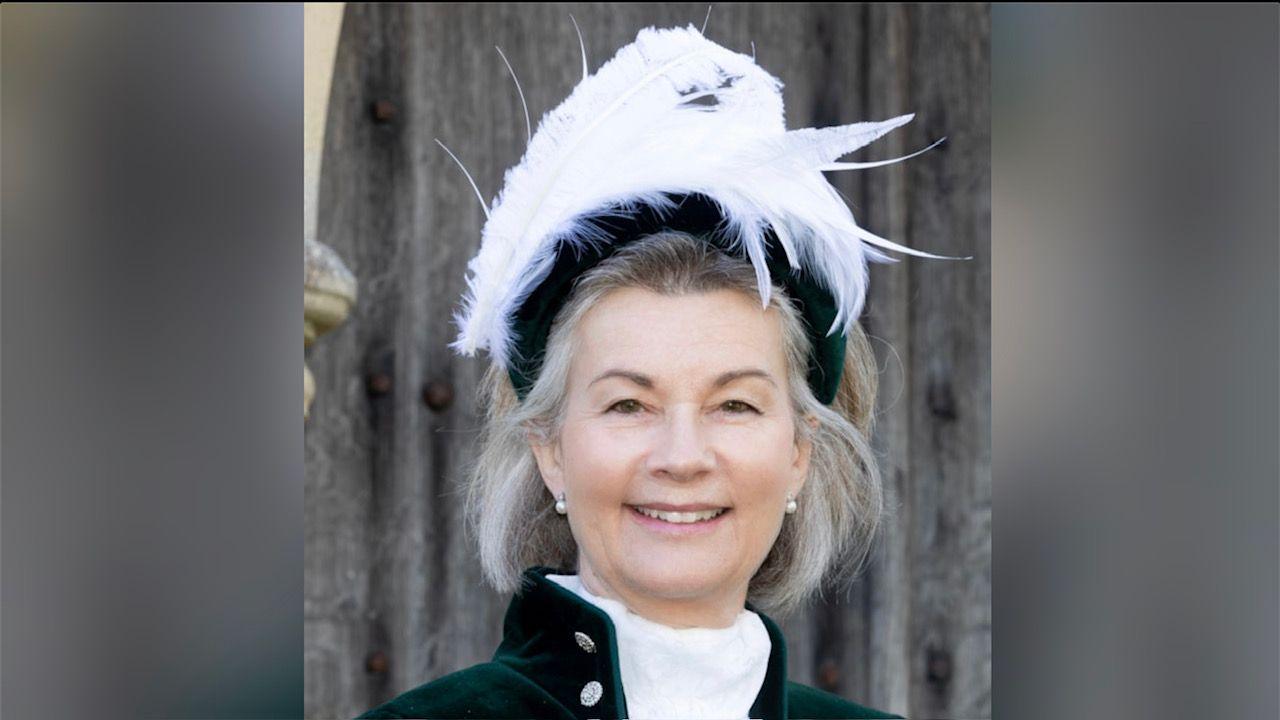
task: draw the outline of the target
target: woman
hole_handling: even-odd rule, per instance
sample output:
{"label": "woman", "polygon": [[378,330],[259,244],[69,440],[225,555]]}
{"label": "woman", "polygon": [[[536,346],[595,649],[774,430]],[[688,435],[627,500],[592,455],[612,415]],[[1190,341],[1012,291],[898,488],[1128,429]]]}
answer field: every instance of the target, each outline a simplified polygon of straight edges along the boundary
{"label": "woman", "polygon": [[514,593],[495,658],[409,691],[360,717],[693,718],[894,717],[787,679],[785,638],[765,612],[785,613],[801,603],[828,577],[852,574],[865,553],[881,513],[880,483],[869,439],[876,365],[859,325],[868,259],[885,259],[862,241],[919,254],[861,230],[820,172],[861,166],[836,160],[911,118],[788,133],[782,125],[780,84],[748,58],[712,43],[691,28],[645,31],[593,75],[585,77],[569,99],[544,119],[488,216],[480,251],[472,261],[456,349],[467,355],[486,348],[494,359],[481,390],[487,418],[468,492],[468,525],[478,542],[480,566],[495,589]]}
{"label": "woman", "polygon": [[663,232],[633,241],[584,275],[554,324],[540,375],[521,405],[508,377],[495,366],[486,379],[490,414],[469,500],[485,573],[503,589],[514,589],[526,564],[543,564],[524,573],[525,586],[507,612],[504,641],[491,663],[469,668],[405,694],[361,717],[754,717],[891,717],[786,680],[785,642],[777,627],[756,605],[786,610],[808,596],[828,566],[852,567],[875,526],[880,507],[879,485],[867,439],[875,386],[874,360],[861,332],[851,334],[837,409],[818,402],[805,377],[810,346],[802,318],[783,288],[775,286],[768,310],[760,310],[752,265],[688,234]]}

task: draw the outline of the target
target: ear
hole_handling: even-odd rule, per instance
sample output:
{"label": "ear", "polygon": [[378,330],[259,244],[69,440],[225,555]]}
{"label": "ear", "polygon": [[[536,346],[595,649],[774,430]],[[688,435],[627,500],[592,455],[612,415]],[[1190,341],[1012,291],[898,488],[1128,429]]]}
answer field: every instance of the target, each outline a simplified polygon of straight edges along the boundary
{"label": "ear", "polygon": [[[792,468],[793,474],[789,489],[793,496],[798,495],[807,478],[812,449],[812,441],[797,433]],[[807,423],[815,431],[819,425],[817,418],[811,415],[805,417],[802,421]]]}
{"label": "ear", "polygon": [[563,491],[563,475],[559,443],[543,444],[539,442],[530,434],[526,434],[526,438],[533,453],[543,482],[555,498]]}

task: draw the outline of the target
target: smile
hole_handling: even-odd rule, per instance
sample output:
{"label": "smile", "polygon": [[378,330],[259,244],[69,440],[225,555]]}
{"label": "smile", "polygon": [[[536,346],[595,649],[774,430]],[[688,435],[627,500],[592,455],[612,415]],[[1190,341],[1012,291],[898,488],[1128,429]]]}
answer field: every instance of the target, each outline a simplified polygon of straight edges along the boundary
{"label": "smile", "polygon": [[635,507],[637,511],[644,515],[671,523],[680,524],[694,523],[709,520],[725,512],[727,508],[695,512],[673,512],[657,510],[643,507]]}

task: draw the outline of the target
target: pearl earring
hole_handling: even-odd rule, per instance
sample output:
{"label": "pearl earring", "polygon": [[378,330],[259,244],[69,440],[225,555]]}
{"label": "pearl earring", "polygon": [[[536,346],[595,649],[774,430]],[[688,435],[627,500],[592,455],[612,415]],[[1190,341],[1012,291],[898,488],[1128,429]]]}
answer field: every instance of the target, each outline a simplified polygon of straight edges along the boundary
{"label": "pearl earring", "polygon": [[786,503],[785,510],[786,514],[793,514],[797,511],[798,505],[796,501],[793,496],[789,496]]}
{"label": "pearl earring", "polygon": [[562,491],[555,503],[555,510],[558,514],[563,515],[567,514],[567,506],[564,493]]}

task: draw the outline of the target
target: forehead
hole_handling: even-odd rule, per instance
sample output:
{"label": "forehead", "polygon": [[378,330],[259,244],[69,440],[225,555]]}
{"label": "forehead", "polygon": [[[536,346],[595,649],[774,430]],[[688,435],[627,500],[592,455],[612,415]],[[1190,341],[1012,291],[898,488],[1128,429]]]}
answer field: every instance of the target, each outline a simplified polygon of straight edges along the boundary
{"label": "forehead", "polygon": [[786,375],[781,317],[775,308],[763,309],[758,298],[729,290],[675,296],[663,295],[639,288],[625,288],[609,292],[586,313],[575,330],[579,346],[571,367],[572,377],[614,368],[625,368],[668,379],[690,380],[716,376],[726,371],[755,366],[770,372],[779,383]]}

